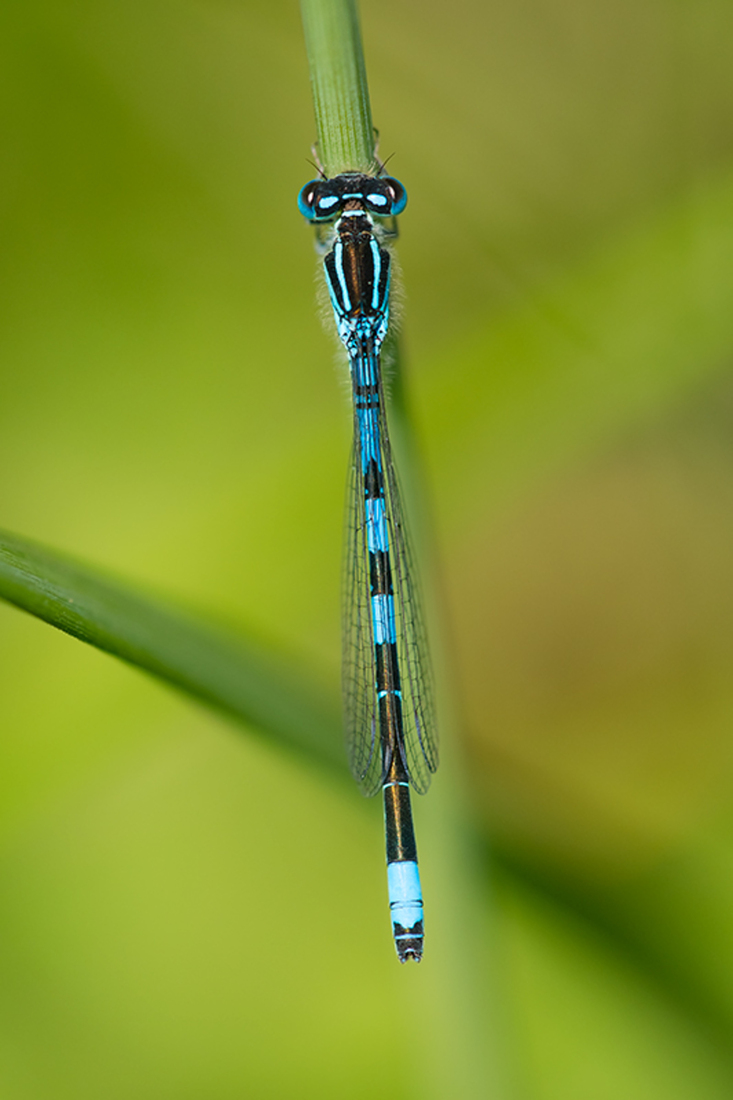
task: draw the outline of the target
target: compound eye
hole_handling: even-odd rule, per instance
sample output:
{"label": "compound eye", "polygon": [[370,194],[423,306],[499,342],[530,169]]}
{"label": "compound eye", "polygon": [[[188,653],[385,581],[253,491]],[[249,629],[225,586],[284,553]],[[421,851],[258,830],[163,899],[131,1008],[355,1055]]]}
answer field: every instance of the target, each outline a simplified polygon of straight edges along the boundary
{"label": "compound eye", "polygon": [[300,213],[309,220],[313,220],[318,216],[315,212],[314,205],[318,196],[320,188],[320,181],[314,180],[308,182],[299,193],[297,202]]}
{"label": "compound eye", "polygon": [[334,217],[337,213],[341,200],[341,196],[334,192],[332,185],[327,181],[313,180],[304,186],[298,196],[298,207],[302,215],[311,222],[324,221]]}
{"label": "compound eye", "polygon": [[391,198],[391,208],[388,212],[392,215],[399,215],[404,210],[407,200],[407,195],[404,187],[399,181],[391,177],[387,177],[381,181],[385,187],[386,193]]}

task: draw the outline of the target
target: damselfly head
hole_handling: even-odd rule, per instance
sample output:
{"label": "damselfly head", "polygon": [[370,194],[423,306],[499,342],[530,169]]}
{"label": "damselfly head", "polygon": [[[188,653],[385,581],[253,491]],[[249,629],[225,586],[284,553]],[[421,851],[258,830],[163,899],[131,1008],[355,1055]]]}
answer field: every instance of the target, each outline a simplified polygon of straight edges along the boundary
{"label": "damselfly head", "polygon": [[370,214],[380,217],[391,217],[399,214],[404,210],[407,200],[406,190],[399,181],[391,177],[378,178],[354,173],[346,173],[330,179],[309,181],[301,190],[298,197],[298,206],[302,215],[312,222],[323,222],[333,220],[342,213],[346,203],[357,203]]}

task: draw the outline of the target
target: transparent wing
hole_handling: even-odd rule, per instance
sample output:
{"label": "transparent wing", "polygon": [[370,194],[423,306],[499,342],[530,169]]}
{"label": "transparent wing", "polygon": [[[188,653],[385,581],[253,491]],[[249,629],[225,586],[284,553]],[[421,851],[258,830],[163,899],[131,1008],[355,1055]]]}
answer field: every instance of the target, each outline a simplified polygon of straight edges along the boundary
{"label": "transparent wing", "polygon": [[389,529],[394,593],[397,647],[401,679],[403,726],[403,743],[400,748],[411,785],[421,794],[427,791],[439,760],[431,668],[419,595],[418,579],[402,508],[398,479],[392,458],[386,422],[384,398],[382,393],[381,408],[381,435],[387,516]]}
{"label": "transparent wing", "polygon": [[[391,754],[384,756],[380,741],[366,523],[365,503],[358,427],[356,420],[349,482],[343,579],[343,655],[342,674],[347,752],[352,772],[365,795],[373,795],[380,789],[389,766]],[[382,394],[379,429],[394,598],[397,651],[401,679],[403,735],[400,751],[411,785],[419,793],[426,793],[439,760],[431,672],[415,566],[406,528],[397,476],[391,454]]]}
{"label": "transparent wing", "polygon": [[351,770],[363,793],[368,796],[375,794],[382,784],[385,770],[383,763],[378,724],[378,709],[376,689],[376,671],[370,599],[369,569],[363,479],[361,473],[358,431],[355,424],[355,430],[348,491],[342,601],[343,628],[342,686],[344,705],[346,746]]}

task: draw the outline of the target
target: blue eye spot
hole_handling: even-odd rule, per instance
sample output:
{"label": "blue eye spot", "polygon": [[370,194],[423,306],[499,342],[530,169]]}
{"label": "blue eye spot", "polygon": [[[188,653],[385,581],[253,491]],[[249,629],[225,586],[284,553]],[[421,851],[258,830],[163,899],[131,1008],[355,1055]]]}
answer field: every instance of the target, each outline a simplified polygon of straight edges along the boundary
{"label": "blue eye spot", "polygon": [[373,194],[369,194],[365,197],[369,203],[373,205],[382,207],[387,205],[388,201],[386,197],[382,194],[375,193]]}
{"label": "blue eye spot", "polygon": [[333,206],[339,201],[338,196],[332,195],[330,196],[325,196],[318,201],[318,206],[323,209],[329,209]]}

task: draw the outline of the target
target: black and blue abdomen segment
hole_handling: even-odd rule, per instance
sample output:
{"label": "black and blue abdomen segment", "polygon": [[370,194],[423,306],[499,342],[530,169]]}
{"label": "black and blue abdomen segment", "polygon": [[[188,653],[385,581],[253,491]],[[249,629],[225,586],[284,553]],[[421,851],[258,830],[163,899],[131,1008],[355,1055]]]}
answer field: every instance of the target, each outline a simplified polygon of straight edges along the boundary
{"label": "black and blue abdomen segment", "polygon": [[394,941],[399,959],[403,962],[410,958],[420,962],[422,957],[424,932],[422,895],[410,801],[409,785],[406,778],[401,778],[400,761],[395,761],[396,766],[392,769],[384,788],[384,800],[389,901]]}

